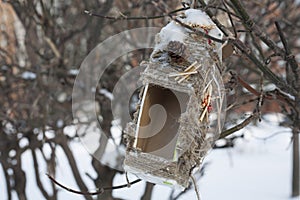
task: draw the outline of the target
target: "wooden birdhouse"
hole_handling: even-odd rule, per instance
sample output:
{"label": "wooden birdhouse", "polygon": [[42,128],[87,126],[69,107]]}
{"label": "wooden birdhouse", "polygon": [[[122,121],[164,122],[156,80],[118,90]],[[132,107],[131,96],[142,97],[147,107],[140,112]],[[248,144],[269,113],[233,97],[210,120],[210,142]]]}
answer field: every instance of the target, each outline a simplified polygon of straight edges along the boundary
{"label": "wooden birdhouse", "polygon": [[222,56],[221,45],[210,39],[204,37],[185,27],[181,23],[219,39],[223,38],[222,33],[204,12],[194,9],[190,9],[176,18],[180,23],[173,21],[164,27],[156,37],[156,44],[149,61],[144,61],[140,64],[146,67],[140,78],[143,84],[143,88],[140,94],[140,101],[132,122],[128,123],[126,128],[127,150],[124,163],[125,170],[153,183],[179,186],[185,189],[189,184],[189,180],[192,173],[200,167],[201,163],[207,152],[218,137],[222,127],[223,113],[225,95],[221,75],[223,69],[221,61]]}

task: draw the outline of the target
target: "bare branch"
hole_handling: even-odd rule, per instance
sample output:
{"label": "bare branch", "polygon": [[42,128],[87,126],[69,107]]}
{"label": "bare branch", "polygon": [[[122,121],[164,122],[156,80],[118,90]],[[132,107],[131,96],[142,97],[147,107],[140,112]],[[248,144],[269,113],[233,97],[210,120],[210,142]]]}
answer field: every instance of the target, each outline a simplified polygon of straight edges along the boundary
{"label": "bare branch", "polygon": [[156,19],[160,18],[167,17],[171,14],[173,14],[189,9],[189,7],[187,7],[183,8],[177,9],[166,14],[154,16],[128,16],[122,15],[118,17],[116,16],[109,16],[98,14],[88,10],[85,10],[84,13],[91,16],[107,19],[112,20],[145,20]]}
{"label": "bare branch", "polygon": [[229,129],[224,131],[220,134],[219,139],[225,138],[226,137],[242,129],[248,125],[254,120],[257,119],[258,115],[258,112],[254,111],[251,115],[242,122],[239,124]]}
{"label": "bare branch", "polygon": [[31,153],[33,158],[34,167],[35,177],[36,182],[38,186],[41,191],[41,192],[45,198],[46,199],[50,199],[49,196],[49,195],[45,189],[40,179],[39,168],[37,159],[36,154],[34,150],[35,149],[31,149]]}
{"label": "bare branch", "polygon": [[[5,177],[6,187],[7,196],[8,200],[12,200],[12,195],[11,193],[12,189],[10,183],[10,179],[9,175],[7,171],[8,168],[4,165],[8,165],[5,162],[4,160],[4,163],[1,159],[1,164],[3,171]],[[3,158],[4,157],[0,158],[3,159]]]}
{"label": "bare branch", "polygon": [[[104,193],[104,191],[112,190],[116,189],[120,189],[128,187],[128,184],[118,185],[120,186],[109,187],[97,188],[95,192],[83,191],[78,191],[65,186],[57,181],[51,176],[48,174],[46,174],[50,180],[60,187],[70,192],[87,196],[99,195]],[[137,180],[130,182],[130,186],[131,185],[135,184],[141,181],[141,179],[137,179]]]}
{"label": "bare branch", "polygon": [[[294,76],[295,82],[294,84],[297,90],[298,89],[300,88],[300,71],[296,60],[294,55],[292,55],[291,51],[287,43],[287,41],[284,35],[278,22],[276,21],[275,20],[275,24],[279,34],[281,40],[284,47],[286,53],[285,54],[285,59],[290,65],[292,69]],[[287,76],[290,76],[288,73]]]}
{"label": "bare branch", "polygon": [[250,17],[247,12],[244,8],[239,0],[230,0],[234,7],[237,14],[239,14],[242,19],[244,24],[247,29],[248,30],[252,32],[258,37],[268,46],[273,50],[276,52],[274,53],[281,55],[283,58],[285,54],[283,50],[277,46],[275,42],[270,39],[270,37],[268,37],[266,33],[261,30],[260,27],[257,26]]}
{"label": "bare branch", "polygon": [[[76,162],[72,153],[68,145],[67,140],[65,135],[61,135],[60,140],[63,140],[58,142],[63,149],[68,159],[68,161],[72,170],[74,177],[76,181],[76,182],[81,190],[86,191],[87,191],[87,188],[83,180],[82,179],[78,169],[77,166]],[[92,198],[87,196],[85,197],[89,200],[92,200]]]}
{"label": "bare branch", "polygon": [[57,47],[54,43],[49,37],[45,36],[45,40],[53,52],[55,56],[59,59],[61,58],[61,55]]}
{"label": "bare branch", "polygon": [[276,85],[280,88],[284,88],[291,92],[295,90],[288,85],[280,78],[274,73],[264,64],[260,62],[256,56],[252,53],[250,49],[246,47],[244,43],[237,39],[233,40],[230,39],[230,42],[236,47],[253,62],[264,74],[264,75]]}
{"label": "bare branch", "polygon": [[[227,37],[233,37],[233,34],[221,23],[219,21],[211,11],[207,10],[205,10],[205,11],[216,25],[224,34]],[[204,7],[206,7],[207,6],[204,0],[198,0],[200,4]]]}
{"label": "bare branch", "polygon": [[227,2],[224,0],[222,0],[222,2],[226,10],[226,12],[228,16],[229,19],[234,31],[234,37],[236,38],[237,37],[237,33],[233,20],[231,15],[232,15],[229,10],[226,4]]}
{"label": "bare branch", "polygon": [[152,195],[153,189],[155,185],[155,184],[148,182],[147,181],[145,191],[142,197],[141,196],[141,200],[150,200]]}

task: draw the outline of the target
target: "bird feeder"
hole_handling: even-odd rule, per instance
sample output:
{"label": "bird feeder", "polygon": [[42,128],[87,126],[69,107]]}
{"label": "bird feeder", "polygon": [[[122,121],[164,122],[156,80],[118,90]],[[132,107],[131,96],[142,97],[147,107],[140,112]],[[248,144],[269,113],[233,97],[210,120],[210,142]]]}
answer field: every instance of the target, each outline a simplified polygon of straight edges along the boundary
{"label": "bird feeder", "polygon": [[153,183],[184,187],[188,187],[190,177],[195,170],[199,168],[205,156],[218,136],[222,127],[223,112],[225,96],[221,75],[223,69],[221,61],[222,55],[221,45],[213,41],[182,25],[184,24],[194,29],[208,34],[218,39],[222,39],[222,33],[204,12],[194,9],[189,9],[167,25],[157,34],[155,46],[150,59],[141,63],[145,68],[140,77],[143,87],[140,93],[140,100],[132,122],[128,123],[125,131],[126,135],[127,147],[124,163],[125,171],[132,173],[145,180]]}

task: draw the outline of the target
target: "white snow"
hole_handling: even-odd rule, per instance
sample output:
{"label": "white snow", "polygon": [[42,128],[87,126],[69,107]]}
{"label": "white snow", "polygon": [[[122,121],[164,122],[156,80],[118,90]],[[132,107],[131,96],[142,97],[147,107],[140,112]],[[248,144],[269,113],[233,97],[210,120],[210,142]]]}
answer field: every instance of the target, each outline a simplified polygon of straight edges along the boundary
{"label": "white snow", "polygon": [[14,157],[16,154],[16,150],[12,149],[13,150],[10,150],[8,154],[10,158],[11,157]]}
{"label": "white snow", "polygon": [[29,141],[28,138],[24,137],[20,139],[19,142],[19,147],[22,148],[23,148],[29,145]]}
{"label": "white snow", "polygon": [[159,34],[158,45],[155,46],[156,48],[162,50],[162,49],[166,49],[167,45],[170,41],[176,41],[183,42],[186,36],[186,32],[184,28],[176,23],[176,22],[173,21],[171,22],[161,29],[161,31]]}
{"label": "white snow", "polygon": [[[0,194],[3,194],[4,198],[7,198],[7,192],[6,192],[7,190],[5,181],[5,177],[2,166],[0,169],[1,169],[0,172],[0,179],[1,185],[0,190]],[[0,154],[1,156],[1,152]]]}
{"label": "white snow", "polygon": [[32,80],[36,79],[36,74],[32,72],[28,71],[26,71],[22,73],[21,77],[26,80]]}
{"label": "white snow", "polygon": [[58,128],[62,128],[64,124],[64,121],[62,119],[58,119],[60,120],[57,120],[56,125]]}
{"label": "white snow", "polygon": [[78,69],[70,69],[68,72],[69,75],[73,75],[74,76],[78,75],[79,71]]}
{"label": "white snow", "polygon": [[[182,43],[187,35],[187,33],[192,32],[181,25],[174,21],[171,21],[171,22],[161,29],[161,30],[158,37],[156,38],[156,42],[155,51],[160,50],[164,50],[167,46],[170,41],[178,41]],[[186,18],[178,18],[181,22],[187,25],[197,25],[201,27],[202,26],[210,26],[214,27],[210,30],[209,30],[208,34],[216,38],[221,39],[223,36],[222,32],[216,27],[214,23],[205,12],[202,11],[197,9],[189,9],[184,12],[186,13],[185,14]]]}
{"label": "white snow", "polygon": [[62,103],[66,101],[68,96],[66,92],[62,92],[58,94],[57,99],[58,102]]}
{"label": "white snow", "polygon": [[99,91],[100,94],[102,94],[110,100],[112,101],[114,98],[113,94],[106,89],[105,88],[101,88]]}
{"label": "white snow", "polygon": [[185,11],[185,14],[187,18],[184,19],[184,23],[188,24],[193,23],[191,24],[196,24],[206,26],[214,25],[214,23],[206,13],[198,9],[189,9]]}

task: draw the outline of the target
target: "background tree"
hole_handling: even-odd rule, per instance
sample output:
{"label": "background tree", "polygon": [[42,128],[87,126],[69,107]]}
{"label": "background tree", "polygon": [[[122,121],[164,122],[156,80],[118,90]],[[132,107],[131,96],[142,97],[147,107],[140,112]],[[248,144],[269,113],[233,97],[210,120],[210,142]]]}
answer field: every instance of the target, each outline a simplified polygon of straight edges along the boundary
{"label": "background tree", "polygon": [[[26,151],[32,154],[36,183],[45,199],[57,199],[57,189],[53,182],[49,193],[41,179],[39,154],[47,165],[49,173],[55,176],[57,160],[56,153],[60,147],[67,156],[73,174],[80,190],[87,191],[88,189],[79,172],[73,152],[69,145],[71,141],[78,140],[78,135],[67,133],[65,128],[74,124],[71,107],[71,95],[73,86],[80,64],[88,53],[99,43],[108,37],[122,31],[137,27],[152,26],[163,27],[174,13],[170,12],[182,7],[180,1],[154,1],[162,7],[157,6],[151,1],[132,0],[128,1],[117,0],[103,1],[94,0],[88,1],[73,0],[65,1],[48,1],[44,0],[20,1],[0,1],[1,30],[0,35],[0,152],[1,166],[5,176],[8,199],[12,199],[12,192],[16,192],[19,199],[31,199],[25,195],[26,177],[21,157]],[[293,183],[292,196],[299,196],[299,151],[300,105],[299,36],[299,3],[294,0],[283,1],[279,0],[247,1],[232,0],[208,1],[198,0],[196,6],[206,11],[225,34],[224,41],[232,46],[235,53],[224,61],[228,73],[223,76],[228,92],[228,121],[220,138],[226,137],[249,124],[258,120],[267,112],[279,112],[284,114],[286,118],[284,125],[291,128],[293,139]],[[149,56],[150,51],[140,50],[119,59],[113,63],[114,67],[107,71],[97,86],[111,93],[116,82],[123,73],[138,65],[138,63]],[[121,172],[102,165],[98,160],[93,159],[92,164],[97,174],[93,181],[96,187],[111,186],[115,175]],[[101,127],[106,134],[111,135],[111,131],[113,116],[110,109],[110,99],[98,92],[96,96],[100,109],[98,114],[102,116]],[[147,184],[143,199],[151,199],[153,184]],[[107,191],[97,199],[113,199],[111,191]],[[226,130],[234,119],[243,119],[242,123]],[[129,19],[137,16],[160,16],[154,19]],[[85,9],[100,15],[98,18],[84,14]],[[247,118],[241,113],[245,111],[254,111]],[[51,149],[51,154],[47,154],[47,149]],[[93,199],[90,195],[85,199]]]}

